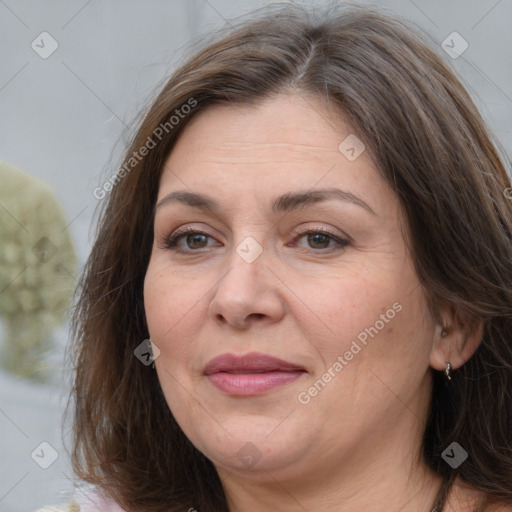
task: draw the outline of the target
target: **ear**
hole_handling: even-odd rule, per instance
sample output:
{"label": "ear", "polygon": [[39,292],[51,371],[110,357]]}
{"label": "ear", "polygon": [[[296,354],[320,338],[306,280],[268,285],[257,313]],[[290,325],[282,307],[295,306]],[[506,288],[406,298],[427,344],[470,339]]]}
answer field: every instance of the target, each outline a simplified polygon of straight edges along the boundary
{"label": "ear", "polygon": [[445,370],[448,361],[453,369],[459,368],[471,358],[480,344],[484,330],[484,322],[472,315],[455,304],[451,303],[446,303],[438,308],[440,315],[440,321],[436,322],[433,341],[430,356],[430,363],[433,368],[440,371]]}

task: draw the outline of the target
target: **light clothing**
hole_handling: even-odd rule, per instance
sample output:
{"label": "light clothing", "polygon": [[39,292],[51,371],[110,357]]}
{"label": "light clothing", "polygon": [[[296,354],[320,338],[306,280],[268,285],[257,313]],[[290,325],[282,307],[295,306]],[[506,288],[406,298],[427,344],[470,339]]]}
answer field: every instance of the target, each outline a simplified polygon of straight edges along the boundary
{"label": "light clothing", "polygon": [[81,491],[74,500],[63,506],[47,506],[36,511],[37,512],[126,512],[117,503],[109,499],[97,490],[90,490],[86,492]]}

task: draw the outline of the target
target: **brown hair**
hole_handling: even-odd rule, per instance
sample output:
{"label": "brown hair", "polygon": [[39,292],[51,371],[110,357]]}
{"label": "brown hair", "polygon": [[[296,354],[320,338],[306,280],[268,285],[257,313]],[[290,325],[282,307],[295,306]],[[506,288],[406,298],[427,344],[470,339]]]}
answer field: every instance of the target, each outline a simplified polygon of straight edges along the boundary
{"label": "brown hair", "polygon": [[[503,191],[511,184],[488,130],[464,87],[422,34],[403,21],[371,9],[333,7],[319,11],[279,5],[235,27],[195,55],[173,74],[145,115],[131,143],[99,222],[97,237],[81,281],[79,301],[73,320],[75,342],[73,356],[76,372],[74,387],[74,470],[79,477],[98,486],[129,510],[178,511],[193,506],[201,512],[228,511],[225,496],[214,465],[192,445],[175,421],[164,398],[156,372],[134,357],[134,350],[148,335],[143,302],[143,283],[152,247],[154,209],[163,165],[178,136],[193,117],[215,104],[253,104],[285,90],[318,97],[340,110],[374,158],[381,174],[395,191],[406,214],[412,254],[420,280],[428,292],[434,314],[442,301],[454,304],[464,315],[484,321],[484,334],[475,355],[453,374],[449,387],[444,384],[442,372],[433,370],[432,402],[424,436],[423,453],[426,463],[444,478],[439,497],[440,508],[455,476],[496,500],[512,503],[512,276],[512,208]],[[456,440],[470,455],[455,471],[440,458],[441,452]],[[131,160],[150,140],[158,142],[141,159]],[[171,122],[177,110],[188,113]],[[180,110],[186,103],[194,108]]]}

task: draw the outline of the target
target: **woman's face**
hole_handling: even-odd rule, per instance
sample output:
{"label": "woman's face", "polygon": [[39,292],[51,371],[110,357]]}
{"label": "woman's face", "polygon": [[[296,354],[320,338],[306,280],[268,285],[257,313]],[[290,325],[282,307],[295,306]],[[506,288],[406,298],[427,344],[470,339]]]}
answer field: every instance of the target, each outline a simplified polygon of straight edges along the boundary
{"label": "woman's face", "polygon": [[374,163],[349,128],[314,99],[292,95],[279,95],[255,107],[223,106],[204,111],[185,129],[167,161],[160,182],[154,227],[155,237],[144,287],[145,307],[151,340],[161,351],[155,365],[165,397],[174,417],[193,444],[213,461],[221,474],[230,471],[283,479],[306,472],[319,478],[341,465],[349,471],[386,455],[400,462],[419,446],[430,394],[429,359],[435,327],[401,232],[397,197],[377,173]]}

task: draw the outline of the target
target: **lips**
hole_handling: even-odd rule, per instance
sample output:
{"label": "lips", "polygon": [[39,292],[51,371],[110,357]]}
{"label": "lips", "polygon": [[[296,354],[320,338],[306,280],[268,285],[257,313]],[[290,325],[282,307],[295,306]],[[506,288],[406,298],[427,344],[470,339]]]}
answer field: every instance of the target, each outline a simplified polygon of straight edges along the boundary
{"label": "lips", "polygon": [[240,356],[228,353],[214,358],[205,366],[204,373],[215,387],[227,394],[240,396],[247,395],[258,395],[280,386],[290,383],[303,375],[306,371],[303,367],[268,355],[257,353],[251,353]]}
{"label": "lips", "polygon": [[306,371],[302,367],[264,354],[254,353],[250,353],[245,355],[239,356],[232,354],[226,354],[213,358],[206,366],[204,372],[207,375],[221,372],[234,373],[259,373],[277,371],[295,371],[299,370]]}

